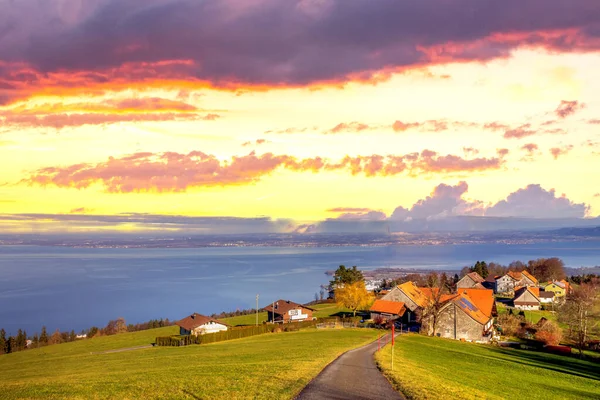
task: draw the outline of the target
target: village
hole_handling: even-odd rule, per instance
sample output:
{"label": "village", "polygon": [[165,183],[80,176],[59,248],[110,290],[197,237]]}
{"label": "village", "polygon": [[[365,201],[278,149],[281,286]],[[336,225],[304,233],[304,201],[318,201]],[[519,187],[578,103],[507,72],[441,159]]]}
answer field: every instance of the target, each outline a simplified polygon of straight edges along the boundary
{"label": "village", "polygon": [[[485,279],[476,272],[469,272],[457,281],[450,283],[440,278],[441,274],[429,274],[430,285],[420,286],[410,280],[391,286],[384,280],[364,281],[359,270],[341,267],[345,277],[336,277],[330,285],[328,299],[314,302],[334,302],[350,311],[342,317],[355,315],[353,327],[374,327],[388,329],[393,326],[399,332],[419,332],[426,335],[477,343],[498,343],[507,330],[498,319],[500,309],[506,314],[511,316],[526,311],[546,310],[550,315],[565,302],[572,286],[565,279],[540,282],[528,271],[509,271],[502,275],[490,276]],[[312,303],[302,304],[290,300],[278,299],[261,309],[266,312],[266,319],[259,320],[257,311],[255,325],[273,324],[280,325],[312,321],[318,323]],[[176,322],[182,336],[223,332],[234,327],[216,318],[195,313]],[[551,318],[542,317],[537,321],[540,326]],[[553,339],[547,345],[559,345]]]}

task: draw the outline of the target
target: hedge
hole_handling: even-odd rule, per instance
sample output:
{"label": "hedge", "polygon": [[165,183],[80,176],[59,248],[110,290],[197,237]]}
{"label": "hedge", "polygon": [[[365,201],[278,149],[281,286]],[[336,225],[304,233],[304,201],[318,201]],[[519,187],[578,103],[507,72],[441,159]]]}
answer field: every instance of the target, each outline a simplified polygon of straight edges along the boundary
{"label": "hedge", "polygon": [[266,333],[271,333],[278,329],[288,332],[293,331],[298,331],[299,329],[316,326],[317,322],[315,319],[314,321],[306,321],[283,324],[265,324],[256,326],[244,327],[234,327],[225,331],[195,336],[196,335],[177,335],[162,337],[157,337],[155,342],[157,346],[184,346],[192,344],[202,344],[219,342],[228,340],[237,339],[258,335]]}

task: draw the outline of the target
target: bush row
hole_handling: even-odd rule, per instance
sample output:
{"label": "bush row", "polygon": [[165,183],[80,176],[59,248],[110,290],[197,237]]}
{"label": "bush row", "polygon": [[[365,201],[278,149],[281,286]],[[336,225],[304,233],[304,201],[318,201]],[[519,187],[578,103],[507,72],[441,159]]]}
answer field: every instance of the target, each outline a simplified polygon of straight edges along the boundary
{"label": "bush row", "polygon": [[306,321],[283,324],[266,324],[257,326],[241,327],[237,327],[224,331],[195,336],[196,335],[177,335],[162,337],[157,337],[155,342],[157,346],[184,346],[192,344],[202,344],[219,342],[228,340],[237,339],[258,335],[266,333],[271,333],[277,330],[288,332],[293,331],[297,331],[302,328],[315,327],[317,323],[316,319],[315,321]]}

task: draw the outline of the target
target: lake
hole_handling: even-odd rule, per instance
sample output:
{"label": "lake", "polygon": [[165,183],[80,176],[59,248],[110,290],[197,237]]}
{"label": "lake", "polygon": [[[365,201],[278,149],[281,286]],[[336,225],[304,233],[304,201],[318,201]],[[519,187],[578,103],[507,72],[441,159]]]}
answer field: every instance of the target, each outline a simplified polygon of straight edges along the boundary
{"label": "lake", "polygon": [[260,308],[279,298],[302,302],[311,301],[321,285],[329,281],[324,271],[336,269],[339,264],[367,269],[383,267],[398,267],[448,269],[459,269],[478,260],[494,261],[507,264],[514,260],[527,260],[542,257],[561,257],[568,267],[593,266],[600,264],[600,242],[556,242],[525,245],[481,244],[428,246],[406,245],[378,247],[239,247],[164,249],[78,248],[39,246],[0,246],[0,326],[13,335],[19,327],[31,334],[38,332],[44,324],[50,332],[56,329],[80,331],[91,326],[105,326],[108,320],[123,316],[129,324],[160,318],[179,319],[193,312],[209,314],[255,307],[255,295],[260,294]]}

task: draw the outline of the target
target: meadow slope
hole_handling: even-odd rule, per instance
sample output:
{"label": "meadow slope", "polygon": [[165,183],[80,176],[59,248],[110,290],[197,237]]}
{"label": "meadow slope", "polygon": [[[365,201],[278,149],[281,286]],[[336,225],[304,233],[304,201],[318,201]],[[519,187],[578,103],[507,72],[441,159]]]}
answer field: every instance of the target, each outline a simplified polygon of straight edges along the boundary
{"label": "meadow slope", "polygon": [[600,399],[600,364],[568,357],[537,352],[502,348],[410,334],[398,336],[394,350],[394,371],[390,371],[391,361],[391,350],[389,345],[376,355],[376,360],[392,384],[411,399],[512,399],[545,400],[554,398],[567,399]]}
{"label": "meadow slope", "polygon": [[267,334],[241,339],[211,344],[182,347],[156,347],[119,353],[99,354],[95,352],[150,343],[157,336],[175,333],[178,327],[162,328],[62,344],[0,356],[0,391],[2,399],[160,399],[183,399],[187,398],[218,399],[242,399],[253,398],[290,399],[297,393],[330,362],[346,350],[368,343],[376,338],[377,331],[368,329],[306,330],[298,332]]}

